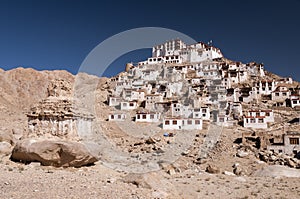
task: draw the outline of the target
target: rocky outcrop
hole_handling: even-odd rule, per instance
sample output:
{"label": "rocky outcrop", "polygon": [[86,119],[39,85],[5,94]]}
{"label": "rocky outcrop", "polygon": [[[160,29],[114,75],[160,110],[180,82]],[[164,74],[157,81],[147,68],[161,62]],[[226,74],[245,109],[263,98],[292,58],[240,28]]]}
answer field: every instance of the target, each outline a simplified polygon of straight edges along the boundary
{"label": "rocky outcrop", "polygon": [[270,151],[260,151],[258,155],[259,159],[272,165],[286,165],[292,168],[300,168],[300,160],[296,158],[283,154]]}
{"label": "rocky outcrop", "polygon": [[18,161],[26,163],[35,162],[39,162],[44,166],[67,167],[79,167],[89,165],[97,161],[97,158],[93,156],[83,144],[76,142],[56,140],[48,140],[38,139],[40,140],[32,139],[24,139],[26,140],[19,141],[14,148],[12,152],[11,159],[15,161]]}

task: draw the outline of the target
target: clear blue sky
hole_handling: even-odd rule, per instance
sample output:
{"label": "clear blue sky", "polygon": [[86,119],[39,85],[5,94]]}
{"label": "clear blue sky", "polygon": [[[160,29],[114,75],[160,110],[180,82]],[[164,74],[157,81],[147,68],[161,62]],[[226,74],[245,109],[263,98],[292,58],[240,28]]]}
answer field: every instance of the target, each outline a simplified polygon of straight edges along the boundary
{"label": "clear blue sky", "polygon": [[[235,1],[231,0],[221,1],[171,1],[167,0],[161,1],[130,1],[52,0],[0,0],[0,67],[4,69],[10,69],[18,66],[31,67],[41,70],[63,69],[76,73],[83,60],[94,47],[107,38],[122,31],[134,28],[151,26],[169,28],[185,33],[198,41],[206,42],[212,39],[215,46],[220,48],[225,56],[231,59],[244,62],[255,61],[264,63],[267,70],[285,76],[291,76],[295,79],[300,80],[299,56],[300,14],[300,0],[272,1]],[[125,62],[143,60],[150,54],[149,50],[140,50],[121,57],[112,64],[105,74],[111,76],[123,70]]]}

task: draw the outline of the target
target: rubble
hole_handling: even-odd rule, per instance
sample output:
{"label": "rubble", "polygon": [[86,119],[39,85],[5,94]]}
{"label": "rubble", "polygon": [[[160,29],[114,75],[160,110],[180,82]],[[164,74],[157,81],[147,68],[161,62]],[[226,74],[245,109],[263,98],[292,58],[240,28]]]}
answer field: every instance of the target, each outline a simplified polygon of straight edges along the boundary
{"label": "rubble", "polygon": [[300,160],[284,154],[280,153],[278,153],[270,151],[262,151],[260,152],[259,153],[259,159],[269,164],[274,165],[286,165],[292,168],[300,168]]}

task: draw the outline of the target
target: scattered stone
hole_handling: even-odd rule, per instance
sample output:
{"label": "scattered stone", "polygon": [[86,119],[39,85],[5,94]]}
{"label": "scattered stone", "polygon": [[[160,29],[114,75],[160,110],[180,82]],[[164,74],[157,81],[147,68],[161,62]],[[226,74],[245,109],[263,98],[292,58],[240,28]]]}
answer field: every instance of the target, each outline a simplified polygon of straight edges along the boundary
{"label": "scattered stone", "polygon": [[123,178],[123,182],[128,183],[135,185],[139,188],[144,188],[151,189],[151,187],[145,180],[142,174],[136,174],[132,173],[127,175]]}
{"label": "scattered stone", "polygon": [[220,168],[219,168],[216,166],[208,165],[206,169],[206,172],[214,174],[216,174],[220,173]]}
{"label": "scattered stone", "polygon": [[7,155],[11,154],[12,150],[12,148],[11,144],[5,141],[1,141],[0,144],[0,154]]}
{"label": "scattered stone", "polygon": [[240,150],[237,151],[237,156],[241,158],[247,157],[249,154],[250,153]]}
{"label": "scattered stone", "polygon": [[144,142],[147,144],[155,144],[156,143],[153,138],[149,137],[151,138],[149,138]]}
{"label": "scattered stone", "polygon": [[287,165],[293,168],[297,167],[296,166],[296,163],[290,159],[289,158],[286,162]]}
{"label": "scattered stone", "polygon": [[226,175],[231,176],[235,176],[235,174],[231,172],[227,171],[224,171],[223,174]]}
{"label": "scattered stone", "polygon": [[233,172],[234,174],[239,176],[244,174],[243,170],[239,167],[237,167],[233,169]]}
{"label": "scattered stone", "polygon": [[274,155],[271,155],[270,158],[271,161],[276,161],[277,159],[278,158]]}
{"label": "scattered stone", "polygon": [[173,168],[171,168],[166,172],[170,175],[175,175],[176,173],[175,169]]}
{"label": "scattered stone", "polygon": [[189,154],[190,152],[190,150],[185,150],[187,151],[184,151],[180,154],[183,155],[184,155],[184,156]]}

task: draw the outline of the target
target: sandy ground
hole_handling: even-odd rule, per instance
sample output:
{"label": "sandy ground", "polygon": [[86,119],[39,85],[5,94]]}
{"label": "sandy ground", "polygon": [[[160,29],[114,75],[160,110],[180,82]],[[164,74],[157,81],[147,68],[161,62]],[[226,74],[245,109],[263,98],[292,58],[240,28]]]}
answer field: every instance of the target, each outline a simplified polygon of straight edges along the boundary
{"label": "sandy ground", "polygon": [[209,174],[201,170],[198,171],[189,169],[182,172],[171,175],[162,170],[135,176],[122,172],[118,172],[103,166],[99,163],[93,166],[80,168],[57,168],[40,166],[35,163],[28,165],[13,163],[8,160],[3,160],[1,164],[0,183],[1,198],[295,198],[299,198],[300,194],[300,185],[299,178],[264,177],[232,176],[221,174]]}

